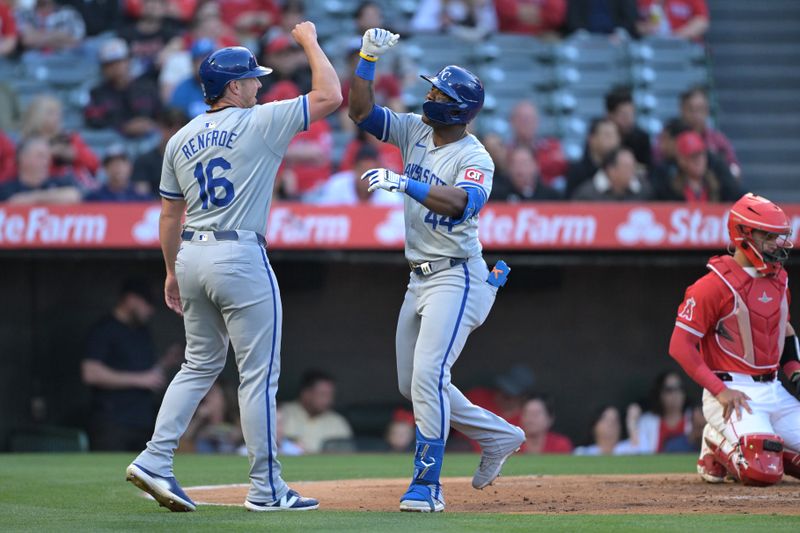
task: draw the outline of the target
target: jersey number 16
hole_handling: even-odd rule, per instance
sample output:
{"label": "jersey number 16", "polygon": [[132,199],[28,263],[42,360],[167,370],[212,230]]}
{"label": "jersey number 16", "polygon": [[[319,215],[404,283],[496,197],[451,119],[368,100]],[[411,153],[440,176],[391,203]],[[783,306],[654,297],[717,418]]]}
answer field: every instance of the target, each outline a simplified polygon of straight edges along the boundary
{"label": "jersey number 16", "polygon": [[[224,207],[230,204],[233,200],[235,196],[234,186],[230,181],[223,176],[214,177],[214,173],[215,169],[220,168],[224,171],[231,170],[231,165],[227,160],[221,157],[217,157],[210,160],[204,171],[202,162],[198,162],[195,167],[194,176],[198,182],[199,186],[199,194],[202,204],[202,209],[208,209],[209,202],[215,206],[220,207]],[[224,194],[221,198],[217,196],[217,189],[224,188]]]}

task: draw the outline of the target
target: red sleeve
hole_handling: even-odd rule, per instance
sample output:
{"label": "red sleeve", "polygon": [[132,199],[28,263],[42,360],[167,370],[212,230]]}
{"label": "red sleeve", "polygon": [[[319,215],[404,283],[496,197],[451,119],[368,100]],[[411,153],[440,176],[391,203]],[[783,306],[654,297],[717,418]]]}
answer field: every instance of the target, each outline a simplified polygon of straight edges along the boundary
{"label": "red sleeve", "polygon": [[0,130],[0,183],[12,180],[16,175],[17,170],[16,165],[16,156],[14,142]]}
{"label": "red sleeve", "polygon": [[498,20],[498,24],[500,31],[504,31],[511,25],[515,24],[517,17],[517,8],[518,0],[495,0],[495,8]]}
{"label": "red sleeve", "polygon": [[669,349],[670,354],[680,365],[691,378],[702,387],[716,396],[726,388],[725,384],[712,372],[702,358],[698,346],[699,338],[695,335],[681,328],[676,325],[673,331]]}
{"label": "red sleeve", "polygon": [[96,174],[97,170],[99,169],[100,163],[98,158],[87,144],[82,139],[79,134],[75,133],[71,135],[72,146],[76,153],[76,157],[74,163],[75,167],[82,167],[88,169],[92,174]]}
{"label": "red sleeve", "polygon": [[720,307],[726,295],[721,289],[718,279],[715,274],[709,273],[687,289],[683,301],[679,306],[675,325],[701,338],[713,328],[720,315]]}

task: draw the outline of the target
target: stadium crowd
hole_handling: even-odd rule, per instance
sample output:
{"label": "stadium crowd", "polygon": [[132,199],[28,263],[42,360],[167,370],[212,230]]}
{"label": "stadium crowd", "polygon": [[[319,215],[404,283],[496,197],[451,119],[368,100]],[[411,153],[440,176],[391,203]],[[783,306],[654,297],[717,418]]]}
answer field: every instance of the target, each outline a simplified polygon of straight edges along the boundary
{"label": "stadium crowd", "polygon": [[[61,66],[64,70],[90,63],[99,73],[99,80],[87,89],[81,117],[68,116],[64,94],[44,80],[34,96],[0,90],[0,111],[11,101],[28,102],[18,122],[0,112],[0,201],[22,203],[126,202],[155,199],[165,143],[183,124],[206,109],[196,69],[213,49],[238,44],[252,49],[275,72],[262,80],[260,103],[295,97],[310,90],[310,72],[304,55],[288,34],[292,26],[324,9],[319,2],[260,0],[125,0],[119,3],[100,0],[0,0],[0,56],[5,64],[46,65],[49,58],[72,58]],[[680,97],[680,107],[659,132],[637,126],[637,100],[629,85],[611,86],[605,96],[605,115],[594,118],[587,127],[582,154],[567,153],[560,137],[540,134],[540,110],[534,98],[520,98],[504,118],[508,126],[502,133],[478,124],[475,129],[497,165],[491,200],[514,202],[570,200],[589,201],[667,201],[720,202],[736,200],[741,194],[741,176],[735,152],[725,135],[712,127],[709,94],[701,87],[689,87]],[[608,35],[609,39],[661,36],[701,43],[710,21],[705,0],[424,0],[417,3],[400,30],[404,35],[447,34],[469,46],[497,34],[531,35],[550,43],[577,32]],[[292,141],[275,185],[279,198],[328,205],[395,202],[391,195],[369,194],[357,181],[363,170],[379,166],[401,172],[403,163],[398,149],[357,131],[347,117],[348,87],[363,30],[400,23],[384,17],[385,4],[367,1],[359,4],[341,2],[342,9],[353,9],[350,27],[325,39],[343,81],[344,103],[336,116],[315,123]],[[377,103],[401,112],[407,109],[405,93],[418,82],[416,64],[401,44],[394,60],[386,62],[375,83]],[[90,143],[84,138],[94,132],[106,132],[114,142]]]}

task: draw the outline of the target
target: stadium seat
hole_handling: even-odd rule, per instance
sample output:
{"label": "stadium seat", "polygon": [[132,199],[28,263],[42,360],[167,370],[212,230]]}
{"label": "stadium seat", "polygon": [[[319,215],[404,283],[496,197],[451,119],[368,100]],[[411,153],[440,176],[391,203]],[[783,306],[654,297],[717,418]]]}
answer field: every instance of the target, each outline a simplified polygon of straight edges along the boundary
{"label": "stadium seat", "polygon": [[81,429],[50,426],[35,426],[37,427],[21,428],[12,432],[9,439],[9,452],[89,452],[89,446],[88,435]]}

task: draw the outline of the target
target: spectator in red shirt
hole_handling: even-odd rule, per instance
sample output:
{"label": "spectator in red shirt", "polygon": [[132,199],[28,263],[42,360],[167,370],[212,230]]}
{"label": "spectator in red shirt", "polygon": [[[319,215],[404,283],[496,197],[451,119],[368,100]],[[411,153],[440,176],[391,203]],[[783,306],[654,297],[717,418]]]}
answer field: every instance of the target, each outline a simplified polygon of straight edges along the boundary
{"label": "spectator in red shirt", "polygon": [[637,27],[641,35],[673,36],[695,41],[701,41],[709,26],[709,11],[705,0],[638,0],[639,21]]}
{"label": "spectator in red shirt", "polygon": [[33,99],[23,115],[22,128],[23,137],[41,137],[47,139],[50,144],[52,159],[50,174],[56,177],[71,176],[83,189],[93,189],[97,185],[94,177],[98,170],[100,165],[98,158],[77,132],[64,132],[62,121],[62,103],[56,98],[49,95],[41,95]]}
{"label": "spectator in red shirt", "polygon": [[543,184],[558,188],[558,182],[563,180],[568,167],[560,141],[555,138],[538,138],[539,114],[536,106],[532,101],[524,100],[517,103],[513,108],[509,116],[512,132],[510,147],[519,146],[526,146],[533,150],[534,156],[539,167]]}
{"label": "spectator in red shirt", "polygon": [[522,445],[519,452],[529,454],[568,454],[573,452],[573,444],[569,438],[561,434],[551,431],[555,418],[554,405],[551,397],[543,395],[535,395],[526,401],[522,409],[521,426],[526,435],[526,440]]}
{"label": "spectator in red shirt", "polygon": [[496,9],[499,29],[500,33],[515,33],[541,36],[546,34],[553,35],[560,29],[565,20],[567,9],[567,0],[495,0],[494,4]]}
{"label": "spectator in red shirt", "polygon": [[57,178],[50,175],[51,155],[49,142],[45,139],[40,137],[32,137],[22,141],[18,147],[17,158],[18,175],[15,179],[5,182],[0,187],[0,202],[5,201],[10,203],[25,204],[47,203],[60,204],[78,203],[81,199],[81,194],[71,177],[65,177]]}
{"label": "spectator in red shirt", "polygon": [[740,198],[742,194],[738,184],[725,167],[714,169],[709,164],[709,155],[706,151],[706,146],[701,136],[696,131],[687,131],[679,134],[675,141],[677,164],[676,173],[663,176],[663,181],[653,182],[656,193],[656,199],[664,201],[715,202],[732,202]]}
{"label": "spectator in red shirt", "polygon": [[0,0],[0,57],[5,57],[10,55],[16,50],[18,42],[18,33],[14,13],[12,8],[13,0]]}
{"label": "spectator in red shirt", "polygon": [[272,27],[280,24],[281,13],[277,3],[270,0],[219,0],[220,11],[223,22],[233,29],[242,43],[256,44],[261,36]]}
{"label": "spectator in red shirt", "polygon": [[16,148],[12,139],[6,135],[4,131],[0,129],[0,183],[8,181],[14,178],[17,172],[16,165]]}
{"label": "spectator in red shirt", "polygon": [[702,88],[696,87],[687,91],[681,95],[681,117],[687,125],[701,135],[709,151],[722,157],[728,163],[731,174],[737,179],[741,178],[740,166],[734,149],[731,143],[723,133],[709,126],[710,107],[707,92]]}

